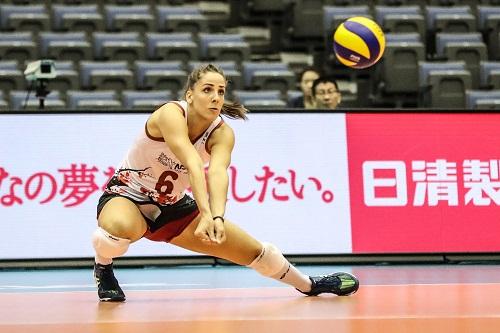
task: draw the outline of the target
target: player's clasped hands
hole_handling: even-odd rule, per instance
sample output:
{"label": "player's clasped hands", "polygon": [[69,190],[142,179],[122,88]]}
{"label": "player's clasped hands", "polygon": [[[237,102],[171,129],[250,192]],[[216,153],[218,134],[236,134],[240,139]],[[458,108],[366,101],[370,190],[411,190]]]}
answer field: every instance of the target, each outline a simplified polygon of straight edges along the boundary
{"label": "player's clasped hands", "polygon": [[223,220],[218,218],[214,219],[208,215],[201,217],[198,225],[194,233],[197,238],[201,239],[205,243],[213,245],[219,244],[223,243],[226,239]]}

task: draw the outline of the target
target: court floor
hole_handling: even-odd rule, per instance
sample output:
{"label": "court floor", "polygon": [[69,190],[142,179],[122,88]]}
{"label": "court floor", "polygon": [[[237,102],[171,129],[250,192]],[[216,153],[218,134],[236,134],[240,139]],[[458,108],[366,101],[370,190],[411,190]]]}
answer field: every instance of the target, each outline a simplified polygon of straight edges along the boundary
{"label": "court floor", "polygon": [[127,295],[127,303],[98,303],[91,269],[0,270],[0,332],[152,332],[289,332],[353,332],[474,332],[487,333],[500,331],[500,265],[454,265],[434,264],[428,265],[296,266],[308,275],[319,275],[337,271],[347,271],[357,275],[362,285],[357,294],[346,297],[328,295],[305,297],[292,288],[261,276],[248,268],[233,266],[193,266],[126,268],[116,268],[115,273]]}

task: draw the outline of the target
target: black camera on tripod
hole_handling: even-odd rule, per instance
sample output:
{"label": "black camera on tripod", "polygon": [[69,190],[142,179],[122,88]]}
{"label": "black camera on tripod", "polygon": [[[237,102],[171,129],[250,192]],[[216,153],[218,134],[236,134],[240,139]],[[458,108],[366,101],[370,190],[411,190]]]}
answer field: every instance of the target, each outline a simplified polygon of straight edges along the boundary
{"label": "black camera on tripod", "polygon": [[26,80],[31,82],[31,86],[30,90],[34,88],[36,92],[36,96],[39,100],[39,108],[42,109],[44,108],[44,101],[46,97],[50,92],[47,88],[48,80],[56,78],[57,76],[54,60],[44,59],[28,63],[27,67],[24,73]]}

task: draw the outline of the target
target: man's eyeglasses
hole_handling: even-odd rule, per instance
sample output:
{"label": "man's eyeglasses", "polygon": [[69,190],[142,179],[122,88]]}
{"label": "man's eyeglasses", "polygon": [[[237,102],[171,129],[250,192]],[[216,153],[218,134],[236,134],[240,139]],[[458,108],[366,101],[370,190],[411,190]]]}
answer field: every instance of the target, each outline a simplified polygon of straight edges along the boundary
{"label": "man's eyeglasses", "polygon": [[329,90],[323,91],[325,90],[321,90],[316,92],[316,96],[329,95],[336,94],[334,93],[338,93],[341,91],[337,90]]}

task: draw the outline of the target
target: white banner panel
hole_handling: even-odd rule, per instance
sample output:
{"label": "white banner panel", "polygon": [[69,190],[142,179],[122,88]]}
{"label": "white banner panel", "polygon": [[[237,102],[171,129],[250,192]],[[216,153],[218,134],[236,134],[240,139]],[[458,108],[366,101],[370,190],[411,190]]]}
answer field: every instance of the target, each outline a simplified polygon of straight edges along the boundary
{"label": "white banner panel", "polygon": [[[0,223],[4,224],[5,236],[0,245],[0,259],[92,257],[93,253],[90,236],[96,225],[95,207],[104,185],[139,131],[143,130],[147,114],[65,114],[25,115],[0,115]],[[226,120],[236,131],[236,145],[230,170],[230,185],[227,217],[259,239],[273,242],[288,254],[351,253],[351,237],[345,125],[345,114],[251,114],[249,122]],[[130,247],[128,256],[190,255],[194,253],[167,244],[141,240]]]}

